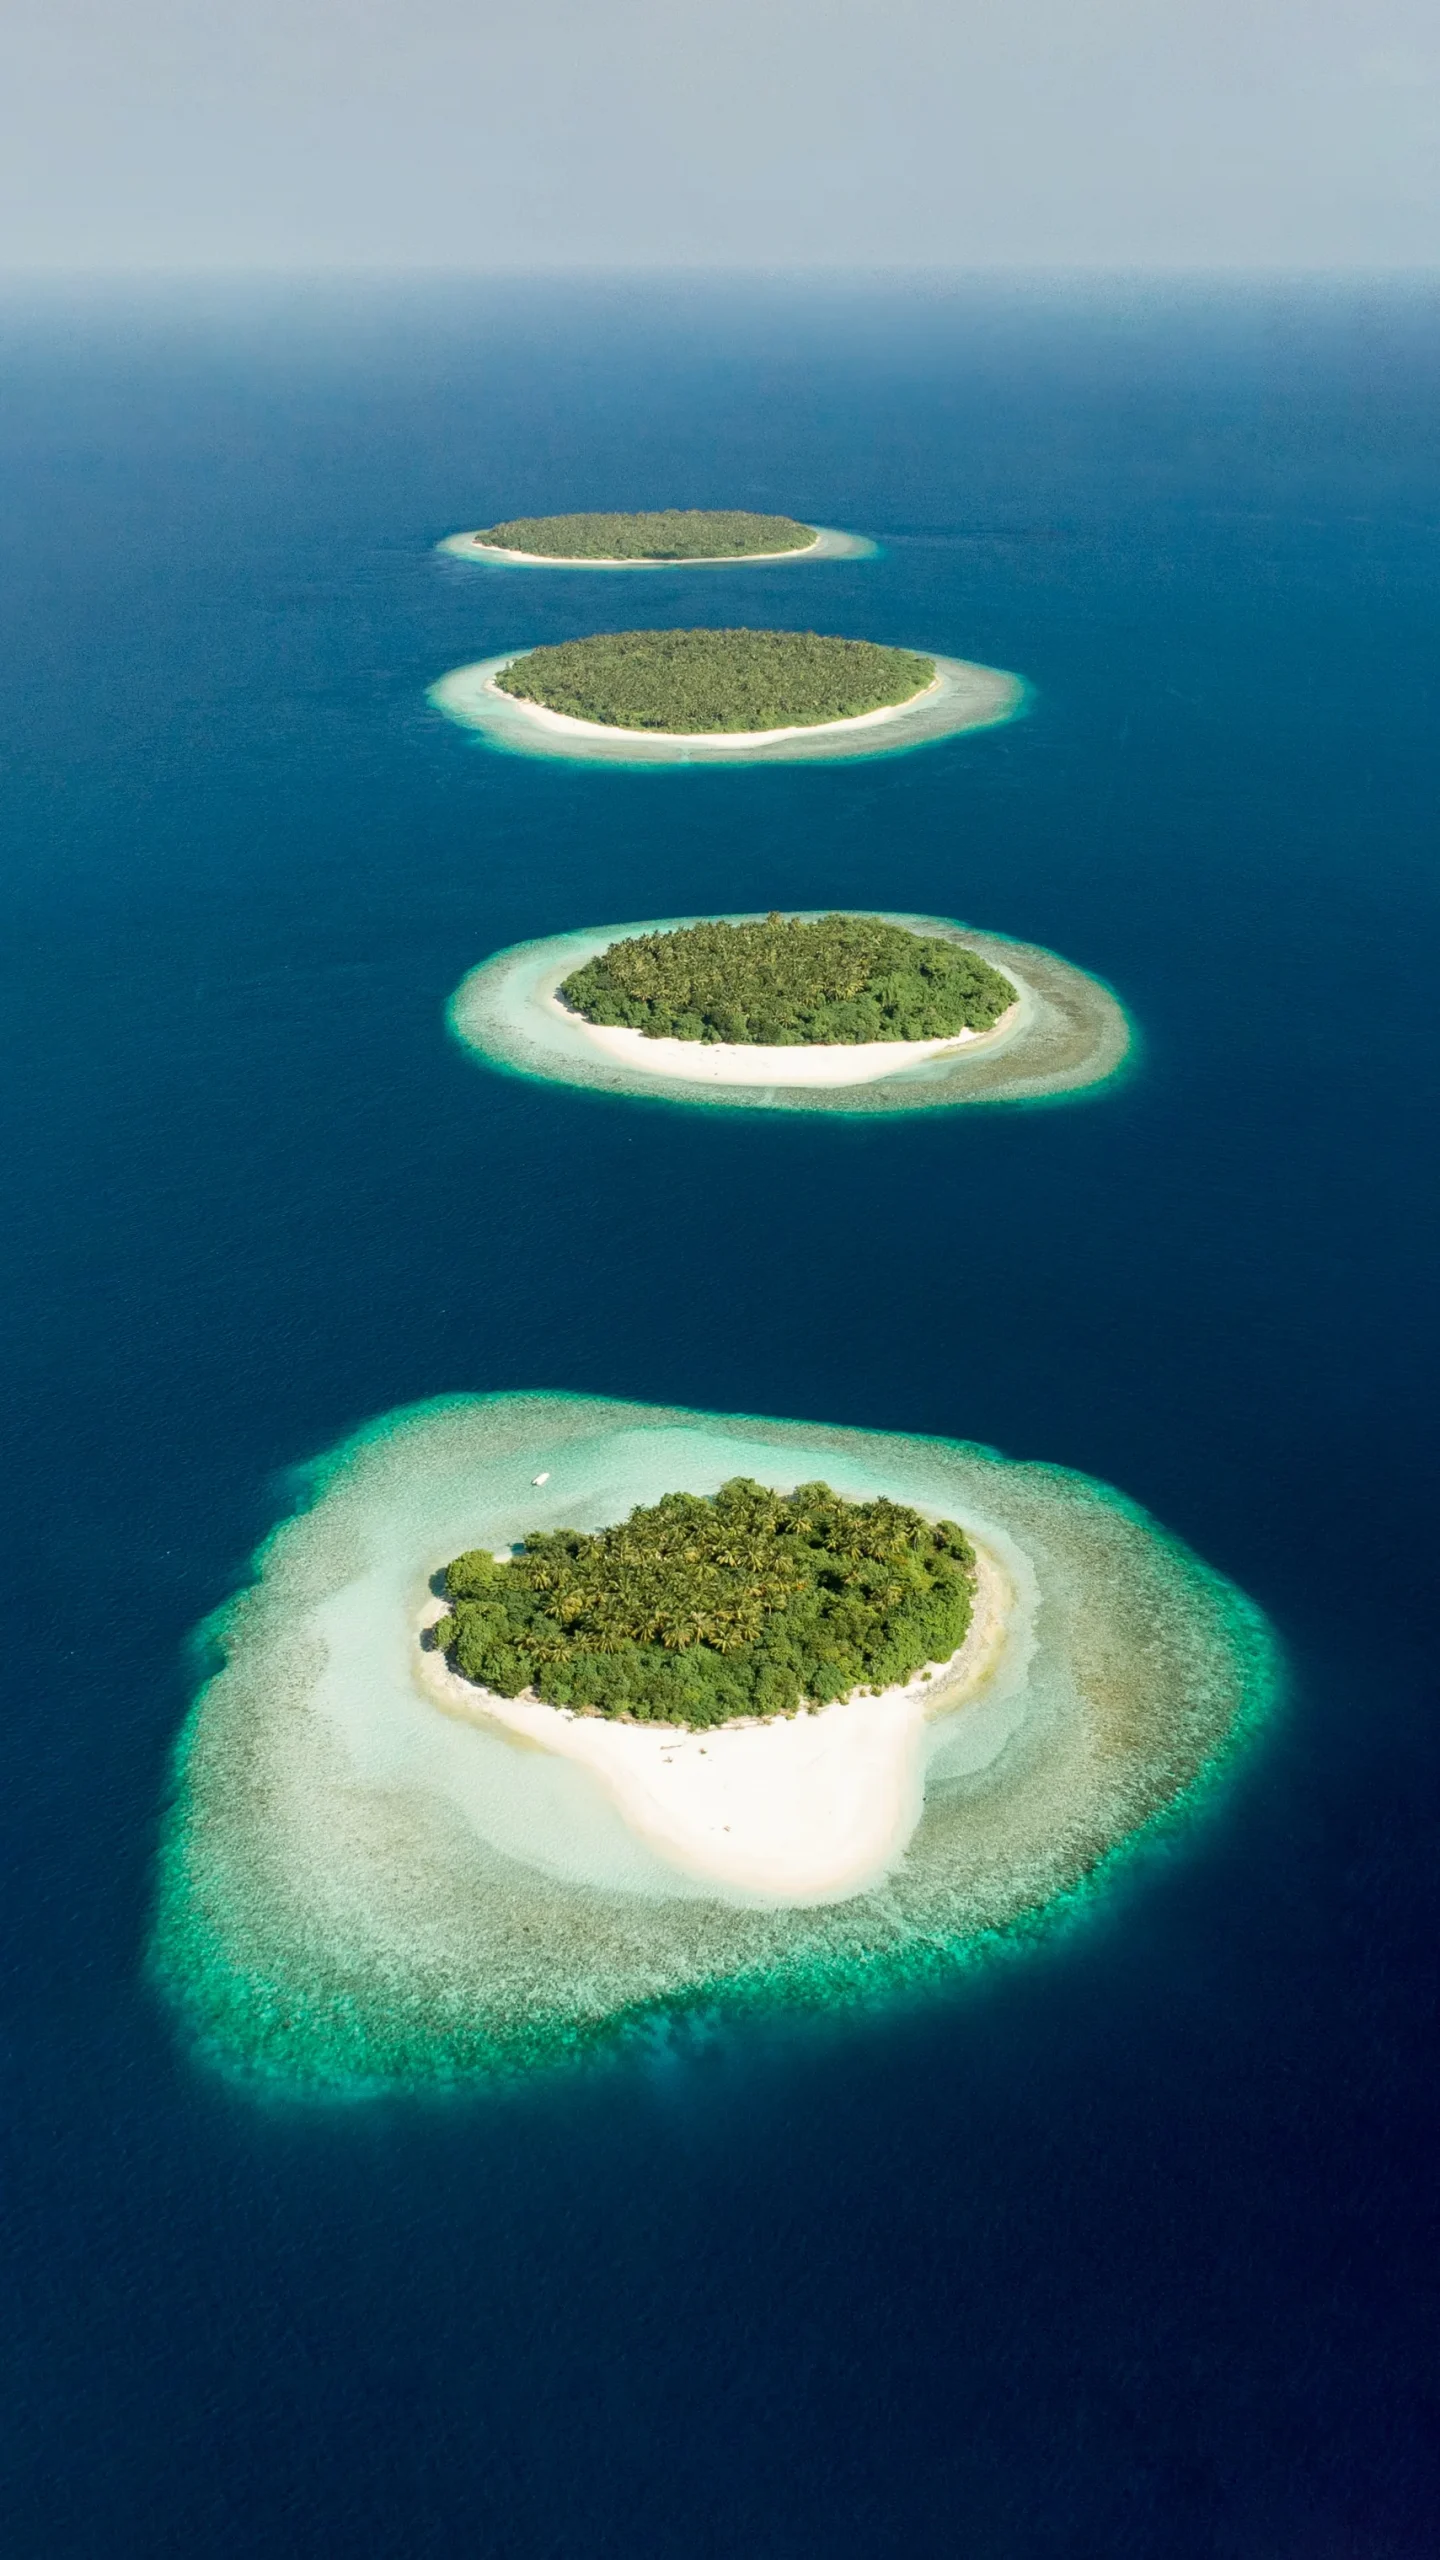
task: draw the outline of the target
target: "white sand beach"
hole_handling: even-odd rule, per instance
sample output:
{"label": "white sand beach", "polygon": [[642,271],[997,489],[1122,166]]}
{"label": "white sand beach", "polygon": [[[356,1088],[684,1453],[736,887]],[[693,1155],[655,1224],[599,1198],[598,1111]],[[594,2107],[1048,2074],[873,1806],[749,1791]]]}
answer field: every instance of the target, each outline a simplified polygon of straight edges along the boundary
{"label": "white sand beach", "polygon": [[[435,1653],[415,1648],[416,1679],[426,1696],[451,1716],[504,1729],[540,1750],[578,1762],[600,1780],[622,1818],[665,1863],[733,1890],[796,1904],[850,1897],[876,1882],[901,1854],[921,1817],[928,1738],[985,1687],[1000,1661],[1016,1599],[1009,1575],[995,1556],[978,1546],[975,1610],[964,1644],[948,1663],[877,1696],[852,1696],[817,1713],[704,1729],[625,1723],[547,1705],[530,1697],[502,1699],[461,1678]],[[445,1604],[430,1600],[420,1624],[434,1623]]]}
{"label": "white sand beach", "polygon": [[1005,1040],[1020,1015],[1019,998],[985,1033],[963,1028],[958,1034],[933,1040],[837,1044],[767,1044],[709,1043],[652,1037],[633,1028],[592,1025],[552,993],[546,1000],[550,1008],[599,1054],[633,1071],[705,1085],[805,1088],[834,1087],[874,1083],[932,1058]]}

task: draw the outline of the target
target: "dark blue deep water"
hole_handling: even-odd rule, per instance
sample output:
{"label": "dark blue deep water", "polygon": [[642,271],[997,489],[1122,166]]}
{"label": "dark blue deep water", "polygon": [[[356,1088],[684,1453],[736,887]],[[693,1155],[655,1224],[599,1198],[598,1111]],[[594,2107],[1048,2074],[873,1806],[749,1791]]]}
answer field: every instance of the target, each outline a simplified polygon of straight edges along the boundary
{"label": "dark blue deep water", "polygon": [[[6,1324],[5,2148],[7,2549],[21,2555],[495,2555],[497,2560],[1417,2560],[1440,2546],[1435,2227],[1439,1746],[1434,1604],[1437,450],[1440,302],[1418,289],[1171,294],[544,285],[10,302],[3,338],[4,1299]],[[972,1437],[1114,1480],[1263,1603],[1287,1647],[1288,1701],[1218,1807],[1026,1957],[866,2023],[727,2029],[697,2052],[495,2099],[261,2107],[194,2066],[142,1972],[153,1850],[187,1691],[186,1632],[225,1597],[286,1498],[283,1471],[386,1408],[445,1390],[537,1386]],[[445,1039],[441,1006],[465,968],[496,946],[595,920],[831,901],[947,913],[1053,946],[1117,986],[1144,1032],[1140,1072],[1084,1105],[865,1124],[641,1107],[487,1075]],[[856,766],[635,774],[493,756],[426,709],[426,683],[464,658],[620,621],[791,621],[982,657],[1032,680],[1032,716],[1004,732]],[[438,535],[506,512],[675,503],[776,507],[881,537],[877,563],[609,580],[476,574],[433,556]]]}

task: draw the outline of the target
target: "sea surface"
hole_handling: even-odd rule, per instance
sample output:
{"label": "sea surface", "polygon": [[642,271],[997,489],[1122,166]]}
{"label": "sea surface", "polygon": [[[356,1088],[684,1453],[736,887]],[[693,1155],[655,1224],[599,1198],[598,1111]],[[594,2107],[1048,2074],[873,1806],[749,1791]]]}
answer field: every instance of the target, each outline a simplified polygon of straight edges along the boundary
{"label": "sea surface", "polygon": [[[1435,857],[1440,297],[1422,287],[1049,288],[715,281],[13,292],[0,308],[5,1343],[4,2538],[14,2555],[709,2560],[1422,2560],[1440,2535],[1436,2226],[1440,1707],[1435,1640],[1437,885]],[[189,1640],[294,1498],[292,1469],[390,1408],[449,1392],[533,1387],[972,1439],[1113,1481],[1259,1602],[1285,1648],[1286,1697],[1220,1797],[1021,1951],[867,2018],[739,2020],[511,2091],[302,2105],[254,2098],[197,2061],[145,1974],[156,1843],[196,1668]],[[1083,1101],[875,1122],[639,1103],[487,1073],[446,1034],[445,1000],[487,952],[592,922],[831,903],[950,915],[1053,948],[1116,988],[1141,1036],[1136,1069]],[[976,658],[1025,676],[1028,716],[1005,729],[854,765],[634,772],[502,756],[426,706],[437,675],[502,648],[630,623],[791,623]],[[467,571],[433,544],[503,514],[672,503],[780,509],[877,537],[876,560],[620,577]]]}

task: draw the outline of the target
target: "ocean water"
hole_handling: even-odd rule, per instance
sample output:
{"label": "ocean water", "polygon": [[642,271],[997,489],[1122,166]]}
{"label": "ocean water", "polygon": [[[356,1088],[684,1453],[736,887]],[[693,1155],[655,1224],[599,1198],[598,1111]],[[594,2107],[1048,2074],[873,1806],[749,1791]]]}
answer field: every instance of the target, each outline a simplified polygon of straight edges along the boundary
{"label": "ocean water", "polygon": [[[1437,1710],[1434,1640],[1434,691],[1440,311],[1423,290],[552,285],[12,297],[0,311],[4,536],[6,1562],[6,2541],[25,2554],[753,2555],[1412,2560],[1435,2540]],[[505,2093],[261,2104],[197,2060],[144,1968],[172,1752],[197,1675],[190,1632],[240,1584],[304,1462],[391,1408],[446,1393],[534,1388],[976,1440],[1115,1483],[1260,1603],[1286,1649],[1286,1700],[1212,1808],[1141,1854],[1065,1922],[941,1991],[855,2018],[748,2017]],[[1053,949],[1114,987],[1140,1031],[1139,1067],[1074,1105],[876,1120],[681,1109],[481,1073],[445,1032],[448,996],[486,953],[605,918],[836,903],[949,915]],[[797,621],[1013,667],[1033,690],[1024,721],[857,766],[631,773],[494,755],[427,706],[443,670],[531,640],[659,619]],[[470,574],[432,545],[503,512],[678,502],[779,507],[876,537],[876,559],[616,581]]]}

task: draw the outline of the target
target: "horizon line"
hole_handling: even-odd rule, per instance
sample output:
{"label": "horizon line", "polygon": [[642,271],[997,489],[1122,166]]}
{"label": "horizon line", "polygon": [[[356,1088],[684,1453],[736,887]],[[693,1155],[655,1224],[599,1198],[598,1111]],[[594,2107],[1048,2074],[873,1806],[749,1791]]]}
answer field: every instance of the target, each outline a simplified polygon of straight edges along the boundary
{"label": "horizon line", "polygon": [[171,264],[159,261],[98,264],[71,262],[0,262],[0,283],[107,283],[123,281],[421,281],[452,282],[742,279],[748,281],[797,278],[813,281],[854,279],[1116,281],[1440,280],[1440,257],[1421,261],[1197,261],[1148,262],[1005,259],[963,263],[943,261],[743,261],[541,261],[473,265],[331,261],[268,263],[258,260]]}

